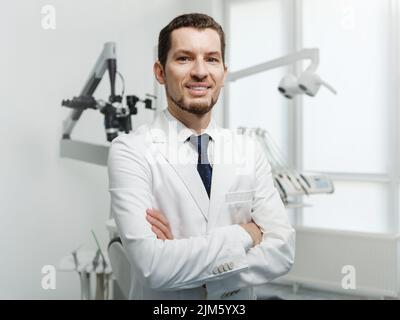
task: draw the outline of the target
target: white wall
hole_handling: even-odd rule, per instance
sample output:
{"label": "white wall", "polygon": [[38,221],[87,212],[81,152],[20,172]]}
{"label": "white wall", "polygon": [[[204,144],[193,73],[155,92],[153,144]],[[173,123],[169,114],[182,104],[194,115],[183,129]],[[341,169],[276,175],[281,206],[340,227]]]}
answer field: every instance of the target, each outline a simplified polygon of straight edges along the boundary
{"label": "white wall", "polygon": [[[186,11],[193,11],[187,0],[149,0],[145,1],[103,0],[68,1],[56,0],[37,1],[29,0],[8,1],[0,3],[0,36],[2,49],[0,53],[0,100],[2,107],[1,127],[0,190],[1,239],[0,246],[0,299],[70,299],[79,298],[79,287],[77,275],[57,272],[57,290],[42,290],[41,285],[41,267],[48,264],[57,265],[60,258],[84,242],[84,249],[95,248],[90,229],[96,230],[104,250],[108,241],[108,236],[103,223],[108,217],[109,200],[106,168],[59,157],[59,144],[63,121],[70,111],[60,105],[61,100],[78,95],[105,41],[115,41],[117,45],[118,66],[126,80],[126,93],[142,96],[153,91],[153,47],[156,43],[159,30],[175,16]],[[82,116],[72,135],[73,139],[105,144],[105,138],[101,115],[93,110],[87,110]],[[41,26],[41,7],[48,4],[54,5],[56,12],[56,30],[44,30]],[[139,107],[139,115],[133,118],[136,126],[151,120],[152,112]],[[105,77],[96,94],[96,98],[109,98],[108,78]],[[202,12],[213,9],[207,6]]]}

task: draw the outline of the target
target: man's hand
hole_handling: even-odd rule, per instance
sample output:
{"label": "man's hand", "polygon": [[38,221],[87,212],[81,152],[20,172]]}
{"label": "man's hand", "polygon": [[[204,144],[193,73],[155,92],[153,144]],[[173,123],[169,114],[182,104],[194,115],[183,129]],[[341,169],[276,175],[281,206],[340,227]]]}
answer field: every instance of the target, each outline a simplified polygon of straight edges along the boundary
{"label": "man's hand", "polygon": [[260,244],[262,240],[262,233],[258,225],[253,222],[249,222],[251,223],[241,224],[239,225],[244,228],[250,235],[253,240],[253,246]]}
{"label": "man's hand", "polygon": [[159,210],[155,209],[147,209],[146,212],[146,218],[148,222],[152,225],[152,231],[156,234],[158,239],[165,240],[173,240],[173,238],[169,223],[167,219],[163,216]]}

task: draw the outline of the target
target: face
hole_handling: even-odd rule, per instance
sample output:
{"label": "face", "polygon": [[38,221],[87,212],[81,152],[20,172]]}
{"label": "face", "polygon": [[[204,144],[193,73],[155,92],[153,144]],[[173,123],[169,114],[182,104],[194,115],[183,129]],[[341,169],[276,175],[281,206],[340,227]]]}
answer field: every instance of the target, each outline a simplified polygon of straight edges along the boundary
{"label": "face", "polygon": [[171,47],[167,57],[165,70],[158,61],[154,67],[155,74],[159,82],[165,85],[168,102],[168,105],[173,108],[178,108],[194,114],[202,115],[208,113],[217,101],[226,76],[227,71],[223,63],[219,35],[215,30],[207,28],[208,29],[199,30],[192,28],[181,28],[174,30],[171,34]]}

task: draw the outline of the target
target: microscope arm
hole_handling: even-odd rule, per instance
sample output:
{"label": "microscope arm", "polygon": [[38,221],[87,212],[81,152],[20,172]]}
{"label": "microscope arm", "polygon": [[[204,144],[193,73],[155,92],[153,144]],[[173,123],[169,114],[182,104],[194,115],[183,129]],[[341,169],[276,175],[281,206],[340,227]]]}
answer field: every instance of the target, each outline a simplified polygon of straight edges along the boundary
{"label": "microscope arm", "polygon": [[[80,94],[80,96],[92,96],[99,84],[106,70],[109,70],[111,88],[111,92],[110,101],[112,102],[115,96],[115,88],[116,66],[116,47],[114,42],[108,42],[104,44],[104,47],[98,59],[85,84],[83,89]],[[84,109],[73,109],[67,118],[63,122],[63,134],[62,139],[70,139],[71,132],[79,119]]]}

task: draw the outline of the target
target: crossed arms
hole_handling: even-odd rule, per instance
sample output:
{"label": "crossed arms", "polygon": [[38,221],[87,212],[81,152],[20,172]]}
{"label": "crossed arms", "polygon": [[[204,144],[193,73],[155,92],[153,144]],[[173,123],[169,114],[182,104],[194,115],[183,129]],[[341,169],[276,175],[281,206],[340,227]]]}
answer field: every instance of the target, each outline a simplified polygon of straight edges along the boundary
{"label": "crossed arms", "polygon": [[[166,290],[188,289],[198,287],[206,283],[209,291],[236,289],[265,283],[287,272],[294,261],[294,229],[289,225],[283,205],[273,184],[270,167],[264,155],[259,151],[257,157],[257,186],[252,215],[253,222],[243,225],[231,225],[218,228],[205,235],[181,239],[174,239],[167,220],[156,210],[146,212],[151,206],[151,173],[142,152],[128,140],[127,136],[122,136],[113,140],[109,155],[109,168],[111,207],[123,243],[136,274],[144,285],[153,289]],[[217,274],[213,271],[215,267],[228,262],[232,262],[232,270]]]}

